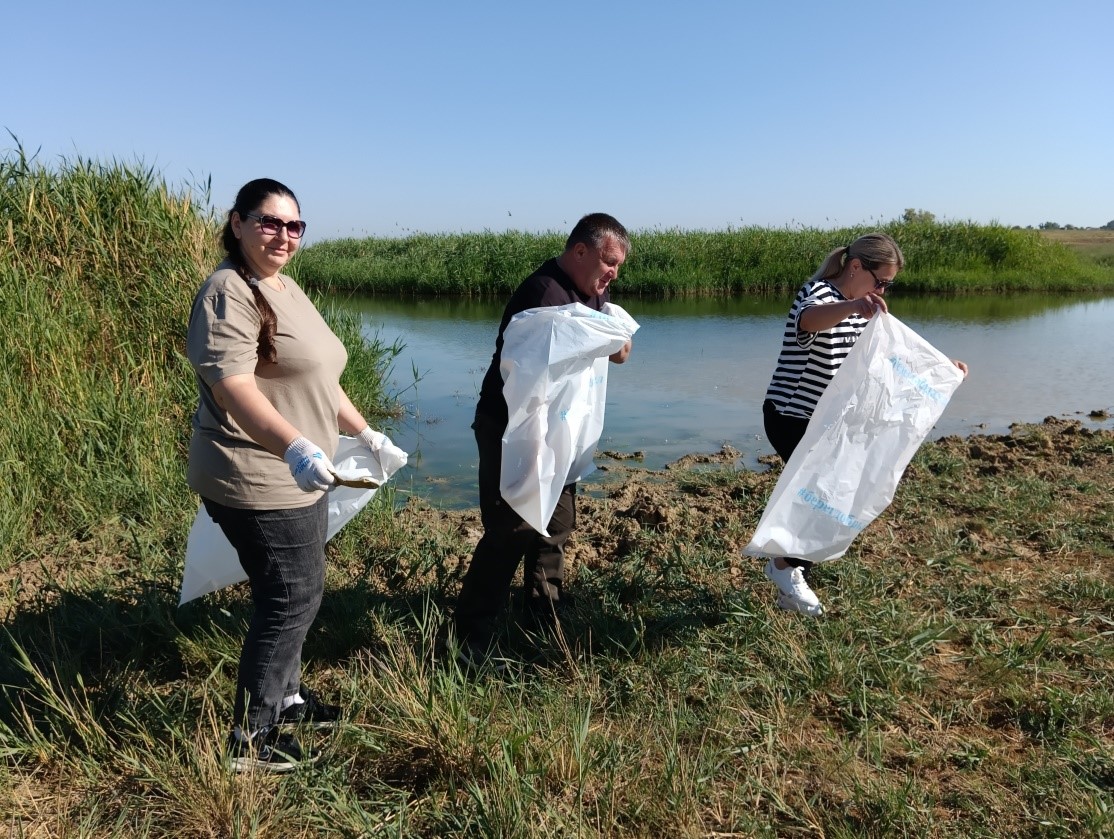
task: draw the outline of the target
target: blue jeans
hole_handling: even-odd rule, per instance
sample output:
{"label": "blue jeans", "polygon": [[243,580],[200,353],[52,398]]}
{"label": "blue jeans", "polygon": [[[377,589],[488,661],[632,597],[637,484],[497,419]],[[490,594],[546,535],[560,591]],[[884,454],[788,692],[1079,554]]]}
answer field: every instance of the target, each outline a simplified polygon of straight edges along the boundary
{"label": "blue jeans", "polygon": [[270,510],[233,509],[203,498],[204,506],[237,552],[241,565],[248,576],[255,609],[240,656],[233,721],[251,733],[277,722],[283,698],[297,693],[301,683],[301,657],[304,640],[317,614],[323,597],[327,527],[327,497],[323,495],[315,504],[301,508]]}

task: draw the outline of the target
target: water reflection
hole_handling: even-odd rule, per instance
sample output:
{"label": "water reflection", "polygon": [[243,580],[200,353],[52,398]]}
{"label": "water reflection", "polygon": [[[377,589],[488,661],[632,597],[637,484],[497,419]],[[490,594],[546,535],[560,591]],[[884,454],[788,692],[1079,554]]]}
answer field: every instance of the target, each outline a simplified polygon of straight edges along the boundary
{"label": "water reflection", "polygon": [[1061,309],[1070,309],[1083,304],[1109,300],[1101,295],[993,294],[960,297],[943,295],[902,297],[891,290],[886,297],[891,302],[893,313],[908,323],[917,320],[942,320],[960,322],[999,323],[1024,319],[1043,315]]}
{"label": "water reflection", "polygon": [[[1087,303],[1110,302],[1110,295],[1088,294],[1056,295],[1030,293],[1022,294],[993,294],[966,296],[932,295],[903,295],[899,286],[886,292],[894,313],[906,321],[911,318],[959,321],[995,322],[1023,319]],[[505,300],[464,300],[453,298],[419,298],[411,299],[364,297],[349,294],[337,301],[361,311],[387,319],[396,316],[408,321],[489,321],[494,318],[497,325]],[[744,298],[716,298],[661,300],[617,297],[616,301],[632,312],[681,318],[700,317],[785,316],[792,296],[756,296]]]}
{"label": "water reflection", "polygon": [[[788,298],[661,300],[617,299],[641,324],[629,363],[610,369],[606,430],[600,449],[643,453],[645,465],[655,469],[689,452],[712,451],[727,443],[744,452],[744,464],[756,465],[757,456],[771,452],[761,429],[760,404],[777,356]],[[1049,415],[1085,417],[1092,409],[1114,410],[1114,368],[1097,348],[1114,317],[1114,298],[1036,295],[991,295],[975,297],[906,297],[889,294],[892,312],[946,354],[969,362],[972,373],[950,403],[932,435],[1005,432],[1013,421],[1038,421]],[[411,300],[349,297],[336,302],[360,312],[368,332],[389,343],[398,339],[407,347],[396,368],[395,390],[412,386],[412,367],[421,378],[405,395],[407,415],[392,436],[413,455],[410,473],[414,491],[443,506],[474,506],[476,454],[470,426],[479,385],[491,357],[503,301]]]}

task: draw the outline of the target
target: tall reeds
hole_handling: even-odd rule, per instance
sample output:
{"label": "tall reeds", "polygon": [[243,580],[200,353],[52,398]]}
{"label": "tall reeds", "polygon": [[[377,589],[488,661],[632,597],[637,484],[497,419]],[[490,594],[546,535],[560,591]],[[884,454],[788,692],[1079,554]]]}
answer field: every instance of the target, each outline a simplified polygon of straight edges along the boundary
{"label": "tall reeds", "polygon": [[0,487],[0,554],[18,560],[35,537],[89,534],[107,522],[128,519],[145,522],[161,533],[183,510],[182,457],[194,395],[189,370],[180,351],[192,294],[215,257],[214,227],[192,194],[173,194],[151,168],[78,159],[47,168],[19,150],[0,161],[0,328],[8,338],[0,349],[0,408],[5,418],[0,454],[8,478]]}
{"label": "tall reeds", "polygon": [[[503,296],[545,259],[561,251],[565,234],[511,231],[503,233],[417,234],[404,238],[325,241],[311,246],[298,256],[296,269],[305,283],[321,288],[407,295]],[[831,250],[875,228],[866,226],[828,230],[750,227],[717,231],[666,229],[636,231],[632,235],[632,255],[619,276],[623,294],[661,297],[783,293],[797,289]],[[1114,272],[1033,231],[964,222],[894,221],[880,226],[901,243],[909,264],[901,279],[903,290],[963,292],[1114,289]]]}

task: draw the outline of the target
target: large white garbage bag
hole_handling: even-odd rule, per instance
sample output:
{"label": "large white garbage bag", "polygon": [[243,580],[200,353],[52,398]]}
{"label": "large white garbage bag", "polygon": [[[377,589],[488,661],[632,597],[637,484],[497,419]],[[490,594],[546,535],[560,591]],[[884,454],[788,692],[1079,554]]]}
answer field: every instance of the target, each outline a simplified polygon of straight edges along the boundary
{"label": "large white garbage bag", "polygon": [[855,537],[888,506],[905,469],[963,379],[963,373],[947,358],[891,314],[875,314],[820,399],[803,438],[785,466],[745,553],[756,556],[787,556],[818,562],[842,557]]}
{"label": "large white garbage bag", "polygon": [[[247,579],[235,551],[220,528],[200,505],[188,538],[179,606],[201,596]],[[340,435],[333,463],[338,474],[346,478],[369,477],[382,485],[399,469],[407,464],[408,454],[386,440],[379,451],[372,453],[356,438]],[[328,492],[328,539],[330,539],[373,498],[377,490],[338,487]]]}
{"label": "large white garbage bag", "polygon": [[640,326],[618,305],[607,303],[601,313],[575,302],[564,306],[529,309],[514,316],[504,331],[500,371],[504,380],[503,392],[509,409],[509,422],[503,437],[500,490],[503,498],[532,528],[545,535],[563,486],[582,479],[594,470],[593,455],[603,429],[609,356],[624,347]]}

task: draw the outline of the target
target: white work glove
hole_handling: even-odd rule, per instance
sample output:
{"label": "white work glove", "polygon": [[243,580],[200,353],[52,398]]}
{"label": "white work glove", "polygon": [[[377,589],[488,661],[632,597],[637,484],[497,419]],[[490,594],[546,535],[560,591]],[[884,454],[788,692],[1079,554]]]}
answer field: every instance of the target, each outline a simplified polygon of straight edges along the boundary
{"label": "white work glove", "polygon": [[370,462],[366,465],[372,476],[381,483],[385,482],[397,470],[406,465],[408,457],[406,453],[392,443],[388,436],[367,426],[356,436],[359,441],[371,451],[372,455]]}
{"label": "white work glove", "polygon": [[333,472],[334,468],[330,460],[319,447],[303,436],[299,436],[288,445],[283,457],[300,489],[306,492],[329,490],[334,484]]}
{"label": "white work glove", "polygon": [[358,439],[373,453],[379,451],[388,439],[386,435],[367,426],[357,435]]}

